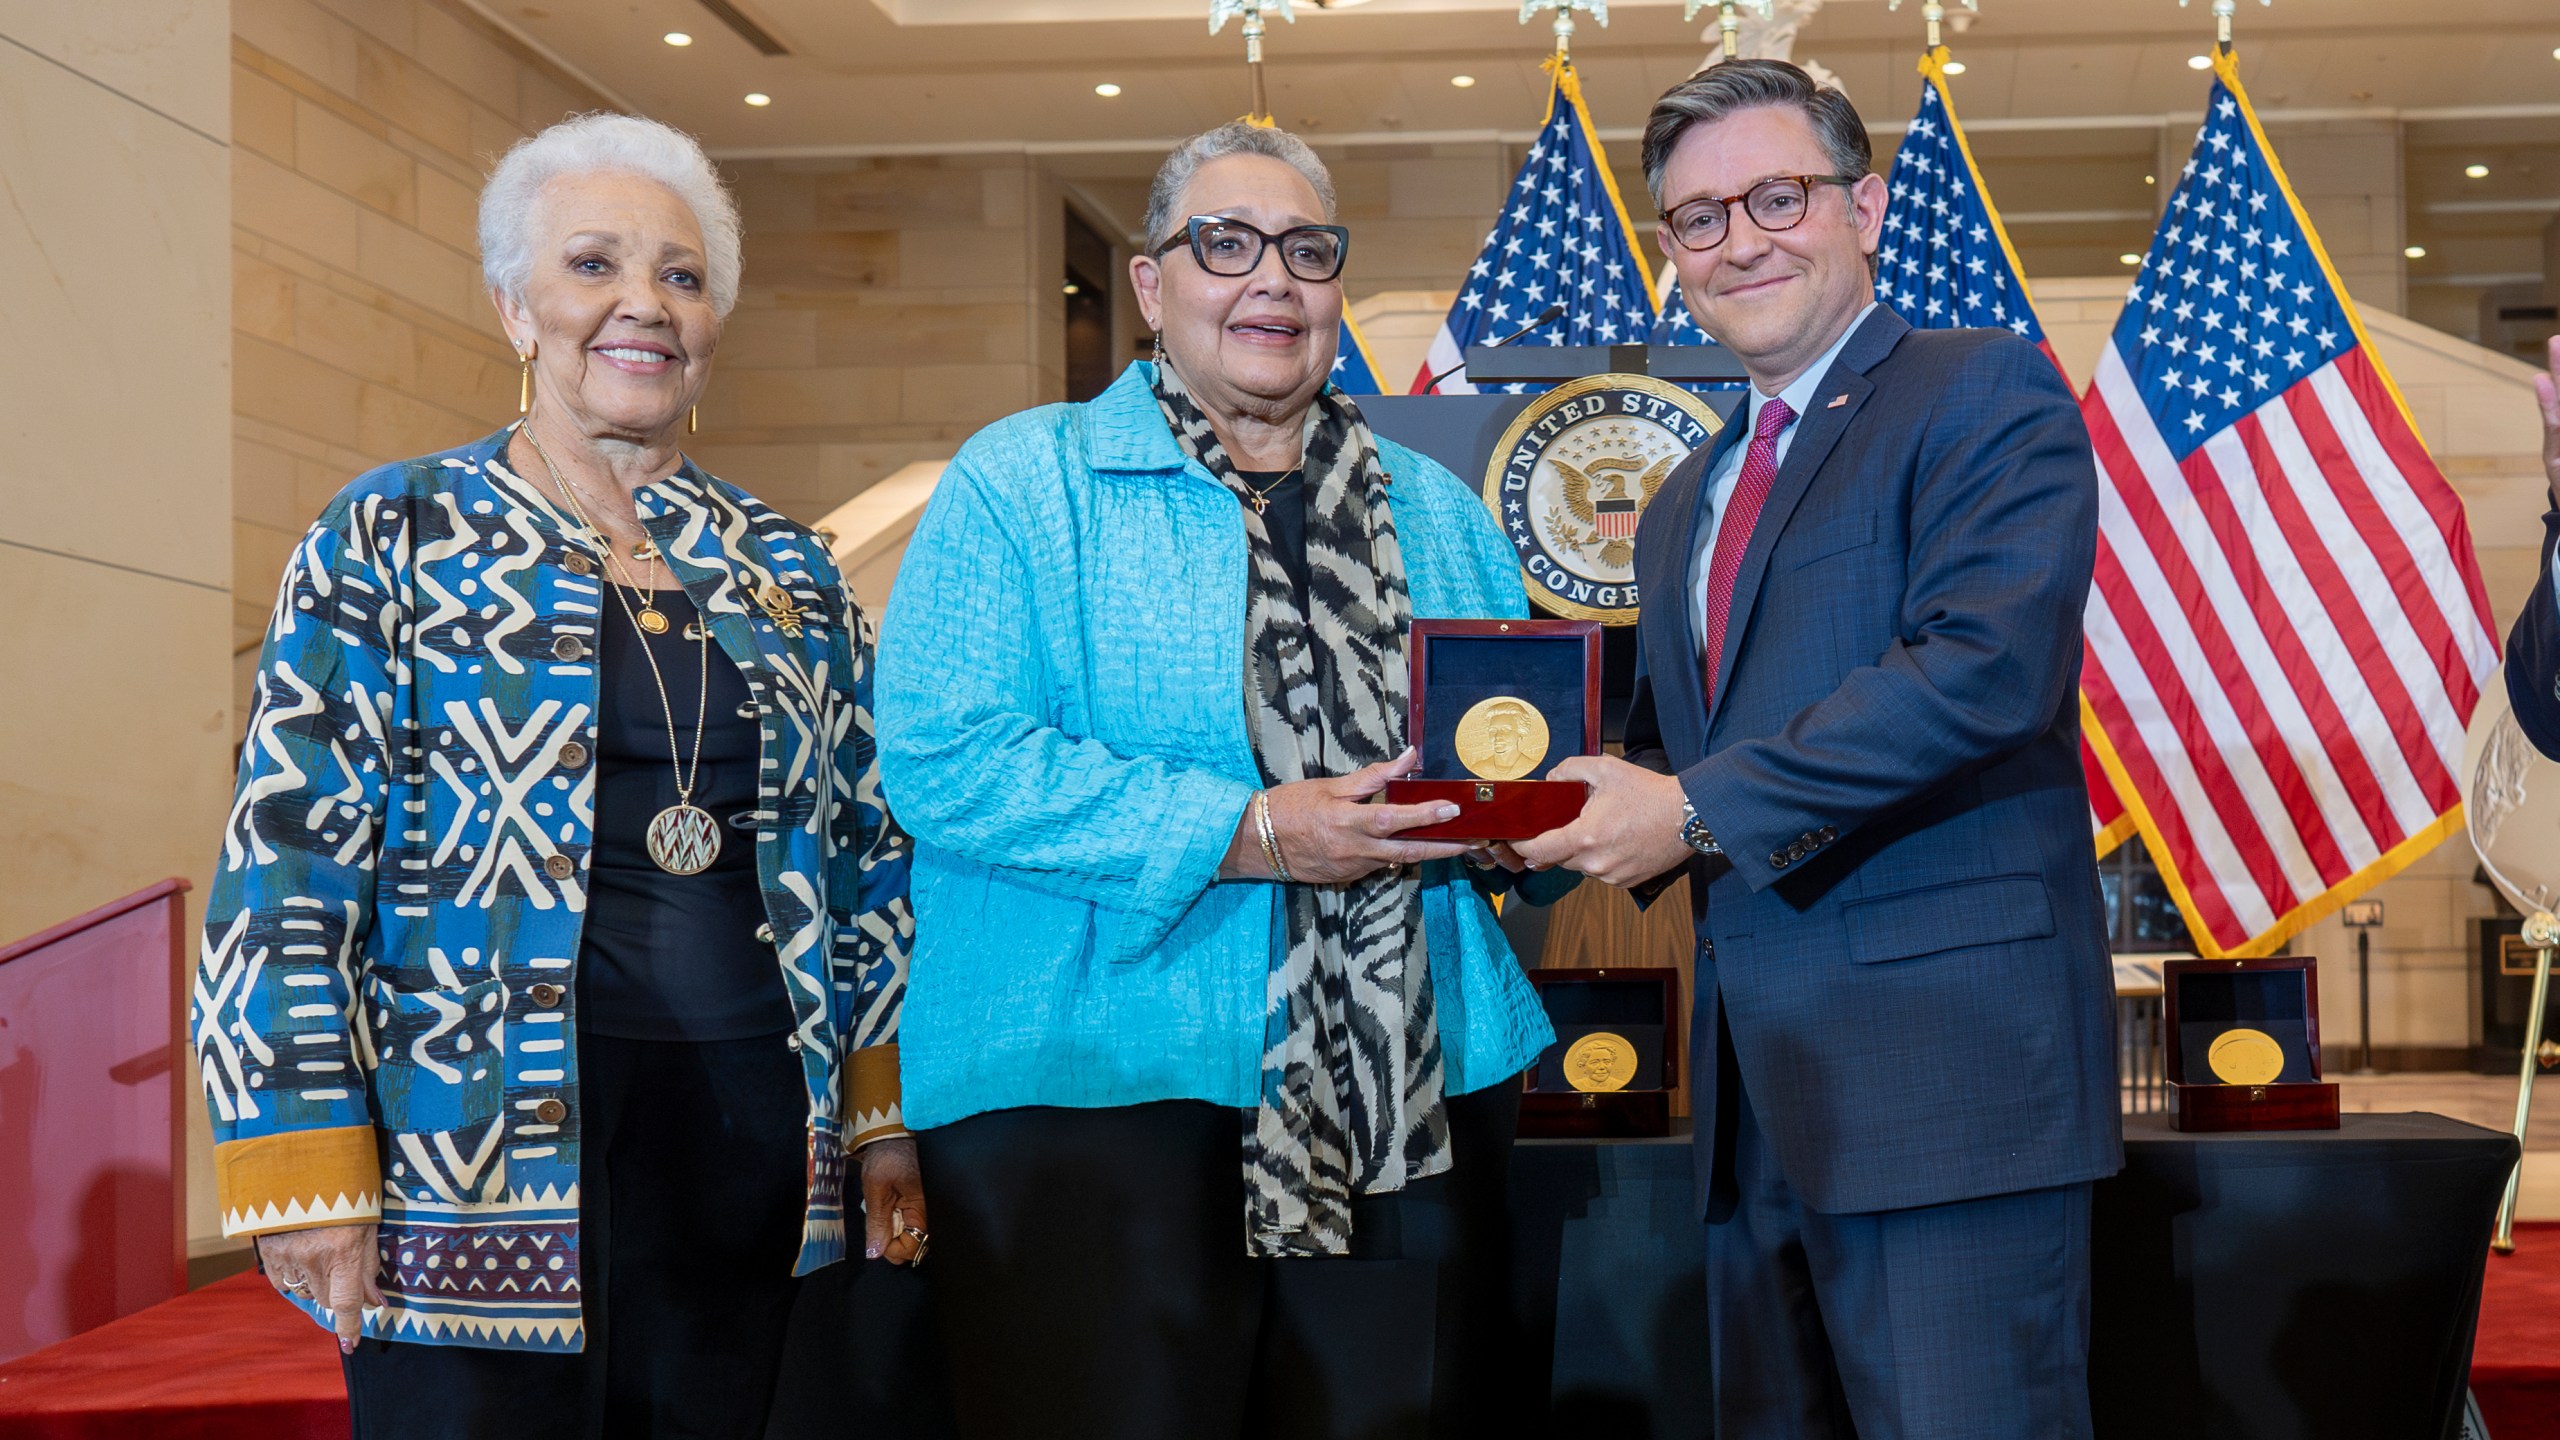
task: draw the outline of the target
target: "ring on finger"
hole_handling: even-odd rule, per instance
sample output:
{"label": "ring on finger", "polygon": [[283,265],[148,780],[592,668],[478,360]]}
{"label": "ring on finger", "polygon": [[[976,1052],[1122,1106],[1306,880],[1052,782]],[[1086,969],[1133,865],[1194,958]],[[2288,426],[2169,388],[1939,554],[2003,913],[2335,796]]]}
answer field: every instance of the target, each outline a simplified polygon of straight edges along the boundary
{"label": "ring on finger", "polygon": [[929,1249],[930,1236],[927,1230],[901,1222],[899,1226],[902,1237],[912,1240],[915,1246],[914,1252],[907,1263],[912,1267],[922,1265]]}

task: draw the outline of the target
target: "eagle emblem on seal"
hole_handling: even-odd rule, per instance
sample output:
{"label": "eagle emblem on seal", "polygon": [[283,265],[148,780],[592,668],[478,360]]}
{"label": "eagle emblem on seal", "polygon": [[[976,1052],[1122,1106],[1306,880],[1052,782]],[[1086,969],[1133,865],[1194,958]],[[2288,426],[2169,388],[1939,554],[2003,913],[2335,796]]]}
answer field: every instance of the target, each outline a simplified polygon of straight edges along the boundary
{"label": "eagle emblem on seal", "polygon": [[1634,574],[1635,540],[1642,512],[1681,461],[1712,440],[1723,422],[1704,400],[1667,382],[1637,375],[1605,374],[1568,382],[1536,398],[1518,415],[1489,460],[1483,496],[1521,559],[1525,584],[1539,607],[1554,614],[1616,625],[1635,624],[1639,600]]}

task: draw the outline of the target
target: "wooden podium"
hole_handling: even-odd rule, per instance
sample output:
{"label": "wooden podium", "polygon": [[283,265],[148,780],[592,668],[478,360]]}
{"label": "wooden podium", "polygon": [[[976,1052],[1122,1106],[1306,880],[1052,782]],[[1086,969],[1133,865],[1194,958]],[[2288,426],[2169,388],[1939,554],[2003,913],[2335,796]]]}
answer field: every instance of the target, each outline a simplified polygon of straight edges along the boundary
{"label": "wooden podium", "polygon": [[[1679,1006],[1684,1021],[1693,985],[1694,937],[1684,879],[1641,912],[1624,893],[1593,881],[1585,883],[1551,909],[1507,903],[1502,924],[1516,951],[1540,969],[1669,968],[1679,972]],[[1682,384],[1728,386],[1698,397],[1728,420],[1742,401],[1747,380],[1737,359],[1720,347],[1635,345],[1473,347],[1467,349],[1465,376],[1480,388],[1526,382],[1540,389],[1605,373],[1635,375]],[[1517,418],[1540,397],[1536,394],[1480,393],[1469,395],[1398,395],[1359,397],[1360,410],[1377,432],[1439,461],[1480,493],[1495,451]],[[1636,628],[1611,625],[1603,634],[1602,734],[1613,748],[1622,741],[1635,666]],[[1688,1116],[1687,1065],[1681,1063],[1671,1105],[1674,1116]],[[1532,598],[1532,615],[1544,615]]]}

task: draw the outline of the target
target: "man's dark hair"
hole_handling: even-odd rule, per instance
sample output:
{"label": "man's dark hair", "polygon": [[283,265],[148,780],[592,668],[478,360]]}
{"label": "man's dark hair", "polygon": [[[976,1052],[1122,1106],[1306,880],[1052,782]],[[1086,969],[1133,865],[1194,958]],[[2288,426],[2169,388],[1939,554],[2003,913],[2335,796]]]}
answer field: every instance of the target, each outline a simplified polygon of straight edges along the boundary
{"label": "man's dark hair", "polygon": [[1644,131],[1641,155],[1645,179],[1657,213],[1663,208],[1662,173],[1677,142],[1692,126],[1718,121],[1743,110],[1769,106],[1790,106],[1801,109],[1827,154],[1834,173],[1855,178],[1872,173],[1872,147],[1865,123],[1840,89],[1818,85],[1804,70],[1783,60],[1735,58],[1712,65],[1667,91],[1653,106]]}

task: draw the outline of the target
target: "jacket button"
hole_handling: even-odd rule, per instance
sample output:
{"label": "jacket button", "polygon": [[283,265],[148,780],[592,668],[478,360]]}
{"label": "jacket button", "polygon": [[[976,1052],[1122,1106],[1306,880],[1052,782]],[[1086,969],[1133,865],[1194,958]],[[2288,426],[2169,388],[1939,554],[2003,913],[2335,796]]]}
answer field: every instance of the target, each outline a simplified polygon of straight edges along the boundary
{"label": "jacket button", "polygon": [[770,945],[776,942],[772,927],[769,922],[758,926],[754,936],[759,943]]}
{"label": "jacket button", "polygon": [[573,636],[562,636],[556,640],[552,650],[557,659],[566,662],[573,662],[583,659],[588,652],[584,642]]}
{"label": "jacket button", "polygon": [[554,853],[545,859],[543,866],[546,875],[556,880],[566,880],[574,874],[576,867],[575,862],[565,854]]}
{"label": "jacket button", "polygon": [[1769,863],[1773,869],[1785,869],[1791,862],[1792,858],[1785,850],[1773,851],[1769,858]]}
{"label": "jacket button", "polygon": [[787,1040],[787,1047],[794,1052],[800,1051],[803,1047],[803,1042],[800,1036],[795,1032],[790,1035]]}
{"label": "jacket button", "polygon": [[545,982],[535,984],[529,988],[529,996],[536,1006],[547,1009],[557,1007],[562,997],[562,988],[555,984]]}
{"label": "jacket button", "polygon": [[589,758],[587,748],[579,742],[572,741],[561,744],[557,752],[558,763],[565,768],[573,769],[583,767]]}
{"label": "jacket button", "polygon": [[1836,828],[1826,825],[1816,832],[1816,839],[1818,843],[1825,844],[1833,843],[1838,838]]}
{"label": "jacket button", "polygon": [[564,561],[564,567],[572,574],[583,577],[592,576],[595,568],[594,562],[583,552],[571,551]]}
{"label": "jacket button", "polygon": [[566,1117],[567,1107],[563,1102],[555,1098],[541,1100],[534,1108],[533,1113],[538,1121],[545,1124],[558,1124]]}
{"label": "jacket button", "polygon": [[739,706],[736,713],[739,718],[749,720],[760,719],[763,713],[763,708],[760,703],[750,699]]}

